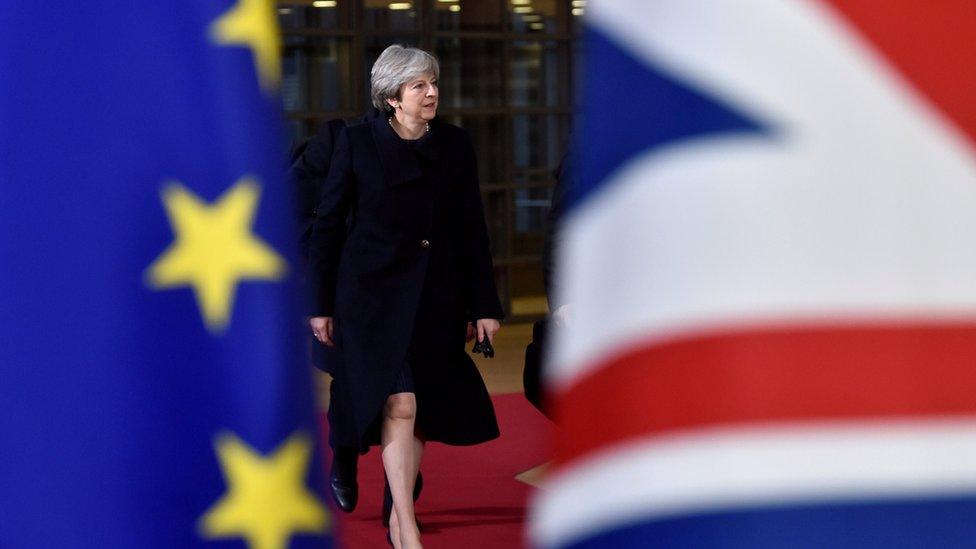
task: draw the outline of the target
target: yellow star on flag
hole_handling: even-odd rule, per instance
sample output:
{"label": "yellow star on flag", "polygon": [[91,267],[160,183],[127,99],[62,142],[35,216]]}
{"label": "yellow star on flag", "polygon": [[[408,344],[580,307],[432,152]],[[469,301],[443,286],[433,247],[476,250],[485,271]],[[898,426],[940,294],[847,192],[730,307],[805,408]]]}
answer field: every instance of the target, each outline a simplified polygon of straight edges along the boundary
{"label": "yellow star on flag", "polygon": [[252,177],[243,177],[211,206],[178,183],[171,182],[164,187],[162,198],[176,239],[146,270],[147,285],[156,289],[192,286],[206,327],[213,332],[222,331],[229,322],[236,286],[242,279],[274,281],[282,278],[286,269],[285,262],[274,250],[253,234],[251,228],[260,194],[260,187]]}
{"label": "yellow star on flag", "polygon": [[227,492],[200,519],[199,526],[202,536],[209,539],[236,537],[244,538],[251,549],[282,549],[286,547],[291,536],[297,533],[324,535],[329,524],[329,514],[314,494],[305,487],[304,482],[312,451],[312,444],[307,436],[295,433],[269,457],[265,458],[232,434],[222,434],[214,444],[227,485]]}
{"label": "yellow star on flag", "polygon": [[227,11],[211,24],[209,31],[211,39],[218,44],[243,46],[251,49],[261,86],[265,91],[275,89],[281,80],[281,62],[280,58],[281,40],[278,30],[275,7],[273,0],[238,0],[237,4]]}

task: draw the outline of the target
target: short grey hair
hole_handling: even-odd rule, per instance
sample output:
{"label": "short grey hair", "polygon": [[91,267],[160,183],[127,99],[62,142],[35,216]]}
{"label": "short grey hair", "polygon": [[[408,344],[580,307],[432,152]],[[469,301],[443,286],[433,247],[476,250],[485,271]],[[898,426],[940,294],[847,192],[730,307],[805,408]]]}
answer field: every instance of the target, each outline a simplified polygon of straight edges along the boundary
{"label": "short grey hair", "polygon": [[391,98],[398,99],[401,86],[418,77],[432,72],[435,78],[439,78],[439,65],[435,56],[421,49],[394,44],[388,47],[383,51],[374,64],[371,70],[371,96],[373,105],[381,111],[391,110],[387,100]]}

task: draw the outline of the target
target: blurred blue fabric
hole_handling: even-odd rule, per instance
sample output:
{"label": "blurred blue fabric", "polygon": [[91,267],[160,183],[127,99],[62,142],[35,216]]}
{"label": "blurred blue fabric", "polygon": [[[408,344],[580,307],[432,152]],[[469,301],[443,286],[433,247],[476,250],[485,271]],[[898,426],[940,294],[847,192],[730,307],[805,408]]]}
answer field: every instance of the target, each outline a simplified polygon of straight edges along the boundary
{"label": "blurred blue fabric", "polygon": [[[8,0],[0,14],[0,346],[0,547],[187,547],[216,542],[225,546],[255,546],[260,533],[281,525],[250,524],[246,508],[240,520],[224,517],[224,533],[206,529],[206,516],[248,479],[228,473],[228,462],[265,461],[277,468],[287,461],[302,468],[292,492],[307,516],[297,523],[275,516],[282,508],[271,498],[241,503],[284,523],[272,544],[327,546],[323,475],[310,373],[303,359],[292,233],[291,198],[284,177],[285,150],[276,93],[261,85],[252,47],[216,43],[210,30],[215,21],[236,7],[234,0],[154,2],[35,2]],[[221,197],[247,180],[255,202],[246,232],[277,265],[274,275],[232,274],[226,323],[206,322],[195,283],[162,287],[150,283],[149,269],[178,242],[162,193],[175,184],[208,208],[219,208]],[[226,268],[231,253],[217,253],[198,268]],[[229,444],[226,464],[218,453],[219,440]]]}

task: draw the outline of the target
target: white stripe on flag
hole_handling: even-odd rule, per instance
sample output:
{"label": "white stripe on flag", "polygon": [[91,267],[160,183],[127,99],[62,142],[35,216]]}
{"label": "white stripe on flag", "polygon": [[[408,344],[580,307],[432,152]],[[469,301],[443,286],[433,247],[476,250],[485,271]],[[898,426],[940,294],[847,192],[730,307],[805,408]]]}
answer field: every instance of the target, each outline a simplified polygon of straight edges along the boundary
{"label": "white stripe on flag", "polygon": [[628,523],[723,510],[833,501],[860,501],[957,495],[976,492],[976,417],[922,421],[795,424],[763,428],[714,429],[664,437],[617,447],[560,472],[537,492],[529,534],[534,547],[550,547]]}
{"label": "white stripe on flag", "polygon": [[[778,2],[678,0],[624,1],[628,9],[611,2],[593,2],[592,21],[600,31],[623,40],[631,51],[770,125],[771,136],[726,136],[684,140],[638,156],[611,175],[609,181],[568,217],[561,274],[565,302],[573,303],[578,321],[555,337],[554,363],[547,373],[558,392],[609,356],[639,341],[660,340],[702,330],[755,324],[976,318],[976,158],[969,143],[828,13],[800,0]],[[606,121],[628,131],[626,118]]]}

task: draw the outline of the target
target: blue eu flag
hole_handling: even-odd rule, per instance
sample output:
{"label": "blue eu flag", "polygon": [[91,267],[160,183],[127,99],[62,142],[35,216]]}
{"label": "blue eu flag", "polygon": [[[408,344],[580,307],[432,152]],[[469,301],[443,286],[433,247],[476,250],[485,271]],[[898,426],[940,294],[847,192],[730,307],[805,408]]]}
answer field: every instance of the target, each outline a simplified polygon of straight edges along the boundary
{"label": "blue eu flag", "polygon": [[205,545],[259,549],[326,545],[331,520],[320,491],[323,479],[309,371],[301,358],[300,314],[295,292],[290,199],[282,168],[284,160],[276,92],[280,81],[280,42],[272,0],[181,0],[161,2],[50,2],[7,0],[0,12],[0,547],[179,547]]}

